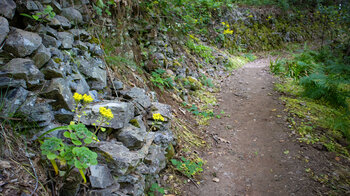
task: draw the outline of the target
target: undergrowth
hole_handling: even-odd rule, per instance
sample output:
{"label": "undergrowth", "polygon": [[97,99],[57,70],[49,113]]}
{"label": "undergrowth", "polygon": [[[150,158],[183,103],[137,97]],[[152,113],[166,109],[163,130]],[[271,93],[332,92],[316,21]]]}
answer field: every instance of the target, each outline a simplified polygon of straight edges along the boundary
{"label": "undergrowth", "polygon": [[350,93],[350,72],[349,59],[341,50],[327,46],[317,50],[311,50],[306,47],[301,53],[294,55],[293,59],[279,59],[271,63],[270,69],[275,74],[279,75],[283,78],[283,82],[276,85],[276,89],[285,94],[281,99],[286,105],[286,110],[290,115],[288,119],[291,125],[300,135],[300,140],[309,143],[315,143],[320,142],[330,151],[334,151],[349,157],[350,127],[350,117],[349,113]]}

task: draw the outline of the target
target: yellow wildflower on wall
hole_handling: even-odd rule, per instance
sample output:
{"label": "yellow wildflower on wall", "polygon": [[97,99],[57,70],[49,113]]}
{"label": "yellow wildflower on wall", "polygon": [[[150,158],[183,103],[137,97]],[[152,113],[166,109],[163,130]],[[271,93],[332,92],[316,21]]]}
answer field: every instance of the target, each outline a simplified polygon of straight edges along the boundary
{"label": "yellow wildflower on wall", "polygon": [[83,97],[83,102],[88,103],[90,103],[94,100],[91,96],[91,95],[84,94]]}
{"label": "yellow wildflower on wall", "polygon": [[110,120],[114,118],[114,116],[112,112],[111,113],[111,109],[108,109],[104,107],[100,107],[99,110],[100,114],[104,117],[108,119],[106,120]]}
{"label": "yellow wildflower on wall", "polygon": [[153,119],[156,121],[164,121],[165,120],[163,116],[159,113],[155,113],[154,115],[153,113]]}
{"label": "yellow wildflower on wall", "polygon": [[73,97],[76,102],[80,102],[83,98],[83,96],[82,95],[78,93],[74,93]]}

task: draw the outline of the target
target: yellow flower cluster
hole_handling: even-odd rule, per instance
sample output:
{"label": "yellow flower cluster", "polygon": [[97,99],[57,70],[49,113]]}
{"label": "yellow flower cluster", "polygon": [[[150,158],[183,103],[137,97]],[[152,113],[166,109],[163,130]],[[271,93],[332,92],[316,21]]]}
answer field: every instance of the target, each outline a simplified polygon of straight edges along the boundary
{"label": "yellow flower cluster", "polygon": [[99,110],[100,114],[104,117],[108,119],[106,120],[110,120],[114,118],[114,116],[112,112],[111,113],[111,109],[108,109],[104,107],[100,107]]}
{"label": "yellow flower cluster", "polygon": [[230,27],[228,23],[222,22],[221,24],[225,26],[225,27],[228,29],[224,30],[223,34],[225,35],[226,34],[231,34],[232,35],[233,34],[233,30],[230,30]]}
{"label": "yellow flower cluster", "polygon": [[233,34],[233,30],[227,29],[225,30],[224,30],[223,34],[231,34],[232,35]]}
{"label": "yellow flower cluster", "polygon": [[153,119],[157,121],[164,121],[165,120],[163,116],[159,113],[155,113],[154,115],[153,113]]}
{"label": "yellow flower cluster", "polygon": [[93,101],[93,97],[92,99],[91,95],[87,95],[87,94],[82,95],[78,93],[74,93],[73,97],[75,101],[75,102],[79,103],[77,102],[83,101],[85,103],[91,103]]}

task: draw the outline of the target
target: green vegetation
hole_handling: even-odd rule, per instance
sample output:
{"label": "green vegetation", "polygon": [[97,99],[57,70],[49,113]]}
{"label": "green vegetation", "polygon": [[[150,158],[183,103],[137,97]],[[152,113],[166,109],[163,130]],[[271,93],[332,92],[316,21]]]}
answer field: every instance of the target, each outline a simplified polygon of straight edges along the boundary
{"label": "green vegetation", "polygon": [[[92,102],[93,100],[91,96],[81,95],[75,92],[74,97],[76,106],[75,110],[78,121],[77,123],[73,122],[69,125],[55,128],[48,131],[43,134],[38,138],[40,141],[42,143],[40,148],[42,152],[47,158],[51,163],[55,171],[55,175],[59,175],[59,167],[57,166],[56,159],[60,162],[61,166],[66,168],[64,176],[66,178],[74,167],[78,169],[85,183],[86,183],[85,170],[91,166],[97,164],[97,154],[89,149],[88,145],[98,140],[95,134],[98,130],[104,131],[105,129],[101,127],[104,124],[108,124],[107,120],[108,121],[114,117],[110,109],[107,109],[103,107],[100,108],[100,113],[101,117],[98,121],[98,125],[94,124],[96,129],[94,133],[87,129],[84,124],[80,123],[80,119],[83,114],[83,110],[87,104]],[[43,137],[51,132],[61,130],[66,130],[63,135],[69,140],[63,140],[56,137],[44,138],[44,141],[41,141]]]}
{"label": "green vegetation", "polygon": [[150,188],[149,193],[148,191],[148,196],[154,196],[158,194],[156,193],[165,194],[164,188],[160,187],[157,183],[153,183]]}
{"label": "green vegetation", "polygon": [[171,163],[176,167],[176,169],[187,177],[191,179],[194,176],[199,173],[203,171],[202,166],[203,166],[203,162],[201,161],[196,162],[194,161],[188,160],[183,157],[181,157],[181,161],[175,159],[171,159]]}
{"label": "green vegetation", "polygon": [[164,87],[168,88],[172,88],[174,86],[174,82],[172,78],[171,77],[167,77],[165,73],[166,73],[166,71],[162,69],[159,68],[152,72],[152,76],[151,76],[150,80],[153,84],[154,85],[162,90],[164,90]]}
{"label": "green vegetation", "polygon": [[53,8],[49,5],[47,5],[45,9],[41,12],[36,12],[35,14],[31,15],[30,15],[23,13],[19,14],[26,17],[27,17],[36,21],[42,22],[46,22],[50,19],[55,18],[53,17],[57,14],[53,11]]}
{"label": "green vegetation", "polygon": [[289,60],[285,59],[279,59],[272,63],[270,67],[272,72],[280,75],[285,78],[283,83],[276,85],[277,90],[294,97],[281,97],[282,101],[286,103],[286,109],[290,114],[289,121],[294,129],[297,130],[301,137],[300,140],[309,143],[321,142],[328,150],[333,151],[349,156],[348,147],[350,140],[350,118],[349,116],[350,90],[349,86],[350,80],[349,58],[338,48],[331,48],[331,45],[317,50],[311,50],[306,48],[301,53],[294,55],[294,58]]}

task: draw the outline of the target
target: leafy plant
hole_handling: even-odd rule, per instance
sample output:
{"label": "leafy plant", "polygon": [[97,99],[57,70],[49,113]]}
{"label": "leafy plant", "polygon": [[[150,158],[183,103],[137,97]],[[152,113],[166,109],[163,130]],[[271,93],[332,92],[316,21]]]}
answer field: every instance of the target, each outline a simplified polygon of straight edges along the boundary
{"label": "leafy plant", "polygon": [[44,138],[44,141],[41,141],[41,146],[42,154],[46,156],[51,163],[55,171],[55,174],[58,175],[59,169],[56,163],[56,160],[59,160],[62,166],[67,166],[67,168],[65,176],[67,176],[74,167],[78,169],[85,183],[86,183],[85,170],[92,165],[97,165],[97,154],[89,149],[88,145],[94,142],[98,142],[97,136],[94,134],[99,130],[105,131],[100,126],[110,120],[114,117],[110,110],[103,107],[100,108],[100,112],[101,118],[97,120],[99,125],[94,127],[96,128],[95,133],[94,133],[87,129],[85,125],[79,122],[82,114],[83,114],[82,110],[86,107],[87,104],[92,102],[93,98],[85,94],[81,95],[76,92],[73,97],[75,101],[76,107],[73,111],[75,112],[78,118],[78,122],[76,123],[72,121],[69,126],[63,126],[52,129],[48,131],[41,135],[38,139],[40,140],[47,134],[54,131],[61,130],[66,130],[63,135],[68,141],[56,137]]}
{"label": "leafy plant", "polygon": [[203,171],[202,166],[203,166],[203,162],[202,161],[196,162],[189,160],[188,160],[183,157],[181,157],[181,161],[175,159],[171,159],[172,164],[176,167],[177,170],[189,178],[191,178],[195,175]]}
{"label": "leafy plant", "polygon": [[215,87],[214,86],[214,85],[211,78],[208,78],[206,75],[202,74],[201,74],[200,78],[199,78],[202,84],[211,88]]}
{"label": "leafy plant", "polygon": [[153,183],[150,188],[150,191],[148,193],[149,196],[155,196],[155,193],[165,194],[165,192],[164,188],[160,187],[157,183]]}
{"label": "leafy plant", "polygon": [[170,77],[166,77],[165,74],[165,70],[159,68],[157,69],[151,73],[151,79],[150,79],[153,84],[159,88],[163,90],[165,88],[163,87],[170,88],[174,86],[174,82],[172,78]]}
{"label": "leafy plant", "polygon": [[20,15],[27,17],[40,22],[45,22],[54,17],[56,14],[53,10],[53,8],[49,5],[47,5],[45,9],[41,12],[36,12],[36,13],[32,15],[24,14],[26,13],[21,13]]}

